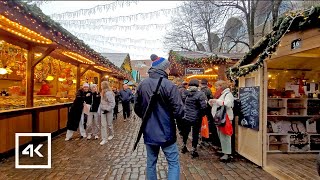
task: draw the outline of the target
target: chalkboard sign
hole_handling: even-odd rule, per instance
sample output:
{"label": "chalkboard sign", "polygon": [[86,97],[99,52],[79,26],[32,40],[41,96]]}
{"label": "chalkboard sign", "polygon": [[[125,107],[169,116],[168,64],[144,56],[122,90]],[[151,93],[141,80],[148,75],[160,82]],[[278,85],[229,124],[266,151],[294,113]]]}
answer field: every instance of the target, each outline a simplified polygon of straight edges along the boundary
{"label": "chalkboard sign", "polygon": [[239,119],[239,125],[249,128],[259,131],[259,107],[260,105],[259,100],[259,96],[260,88],[258,87],[243,87],[245,88],[240,88],[239,92],[239,96],[241,104]]}

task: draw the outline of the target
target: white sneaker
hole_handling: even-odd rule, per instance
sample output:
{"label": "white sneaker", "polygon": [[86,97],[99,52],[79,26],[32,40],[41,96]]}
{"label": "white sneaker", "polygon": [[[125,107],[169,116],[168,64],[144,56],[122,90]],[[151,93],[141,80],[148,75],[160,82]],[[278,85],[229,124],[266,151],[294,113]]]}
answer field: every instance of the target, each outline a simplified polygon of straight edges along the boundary
{"label": "white sneaker", "polygon": [[100,144],[101,145],[102,145],[106,144],[106,140],[102,140]]}
{"label": "white sneaker", "polygon": [[114,135],[110,136],[109,135],[108,140],[112,140],[114,136],[112,136]]}
{"label": "white sneaker", "polygon": [[96,134],[95,139],[99,139],[99,135],[98,137]]}
{"label": "white sneaker", "polygon": [[90,140],[92,136],[91,135],[90,133],[87,137],[88,140]]}
{"label": "white sneaker", "polygon": [[126,122],[126,119],[124,119],[124,122]]}
{"label": "white sneaker", "polygon": [[71,139],[69,138],[65,138],[65,141],[69,141]]}

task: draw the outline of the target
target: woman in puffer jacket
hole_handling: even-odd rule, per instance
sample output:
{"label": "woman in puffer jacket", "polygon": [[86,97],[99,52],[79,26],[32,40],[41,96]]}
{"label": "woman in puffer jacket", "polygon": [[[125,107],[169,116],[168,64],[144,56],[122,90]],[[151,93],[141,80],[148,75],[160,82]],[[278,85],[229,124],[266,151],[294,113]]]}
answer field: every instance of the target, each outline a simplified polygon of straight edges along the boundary
{"label": "woman in puffer jacket", "polygon": [[193,146],[191,153],[192,158],[198,157],[197,148],[199,136],[200,128],[201,128],[202,118],[205,114],[205,110],[207,106],[206,98],[205,94],[201,91],[199,89],[199,80],[195,79],[193,79],[189,81],[189,86],[186,92],[185,107],[185,116],[183,120],[183,142],[184,144],[181,151],[183,153],[189,152],[186,146],[188,138],[188,136],[192,127],[192,148]]}
{"label": "woman in puffer jacket", "polygon": [[[226,121],[228,121],[232,124],[231,120],[232,121],[234,117],[233,110],[234,102],[234,98],[228,87],[229,87],[229,82],[220,80],[215,83],[216,90],[217,90],[214,96],[214,99],[209,100],[209,103],[212,107],[212,116],[214,117],[217,111],[217,108],[221,106],[225,106],[226,110]],[[221,145],[222,149],[222,153],[224,154],[220,159],[220,161],[229,161],[232,150],[231,147],[231,140],[232,132],[228,134],[224,131],[224,127],[217,126],[217,130]]]}
{"label": "woman in puffer jacket", "polygon": [[[113,139],[114,135],[113,124],[113,110],[115,106],[115,96],[108,82],[107,81],[103,81],[101,84],[101,90],[102,88],[101,97],[100,109],[101,115],[101,136],[102,140],[100,144],[100,145],[104,145],[107,141]],[[107,131],[108,127],[110,130],[109,136],[107,139]]]}

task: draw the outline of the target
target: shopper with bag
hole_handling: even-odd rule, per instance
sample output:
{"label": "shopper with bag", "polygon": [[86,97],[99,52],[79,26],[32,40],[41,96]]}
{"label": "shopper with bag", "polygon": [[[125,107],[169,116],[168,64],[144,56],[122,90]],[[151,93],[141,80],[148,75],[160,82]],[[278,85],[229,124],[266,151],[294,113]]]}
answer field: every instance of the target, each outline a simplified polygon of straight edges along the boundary
{"label": "shopper with bag", "polygon": [[[110,86],[108,81],[103,81],[101,84],[101,90],[102,88],[101,95],[100,111],[101,115],[101,136],[102,140],[100,144],[100,145],[104,145],[107,141],[108,140],[112,140],[114,136],[113,121],[113,112],[115,105],[115,96]],[[108,129],[110,130],[108,134]],[[109,136],[106,135],[110,134],[109,135]]]}
{"label": "shopper with bag", "polygon": [[192,149],[191,154],[192,158],[198,157],[197,147],[199,138],[199,134],[201,127],[202,121],[202,117],[204,117],[207,106],[206,98],[205,94],[201,91],[199,89],[199,80],[197,79],[191,79],[189,83],[189,86],[186,92],[185,109],[185,115],[183,119],[183,145],[181,152],[184,153],[188,152],[187,145],[186,147],[189,134],[192,127]]}
{"label": "shopper with bag", "polygon": [[89,85],[88,83],[84,83],[82,88],[81,89],[77,91],[75,100],[74,101],[71,107],[68,115],[67,128],[66,139],[64,140],[69,141],[72,137],[75,130],[76,132],[79,127],[81,137],[86,137],[86,132],[84,126],[84,113],[88,113],[89,114],[90,105],[92,100],[91,92],[89,90]]}
{"label": "shopper with bag", "polygon": [[229,161],[232,150],[231,147],[231,137],[233,133],[232,121],[234,117],[233,110],[234,102],[234,98],[231,92],[230,93],[229,85],[227,81],[220,80],[215,83],[216,90],[217,90],[214,96],[214,99],[209,100],[209,103],[212,107],[212,115],[217,126],[217,130],[220,141],[221,142],[222,152],[224,154],[220,159],[220,161]]}
{"label": "shopper with bag", "polygon": [[92,103],[90,108],[89,113],[87,117],[87,135],[88,133],[87,139],[90,140],[92,136],[92,135],[96,138],[94,139],[98,139],[99,127],[99,118],[98,109],[100,105],[101,97],[100,93],[97,90],[97,86],[96,84],[92,84],[90,87],[92,94],[91,99],[92,97]]}

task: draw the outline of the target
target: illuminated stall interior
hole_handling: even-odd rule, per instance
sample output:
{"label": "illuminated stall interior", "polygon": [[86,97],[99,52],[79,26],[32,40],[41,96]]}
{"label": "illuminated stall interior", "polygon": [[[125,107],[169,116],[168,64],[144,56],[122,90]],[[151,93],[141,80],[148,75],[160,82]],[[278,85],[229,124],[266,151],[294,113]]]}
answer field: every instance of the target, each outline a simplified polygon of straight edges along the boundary
{"label": "illuminated stall interior", "polygon": [[[320,78],[320,48],[317,48],[273,59],[267,61],[268,73],[267,129],[267,165],[271,172],[275,172],[280,169],[286,173],[292,171],[296,173],[292,165],[298,163],[300,171],[313,171],[307,176],[315,178],[317,175],[315,169],[310,170],[309,167],[314,165],[316,157],[314,153],[320,153],[320,119],[316,118],[313,122],[313,118],[320,115],[320,94],[319,90]],[[279,174],[285,178],[294,177],[293,172],[288,175]],[[300,179],[305,176],[299,175]]]}
{"label": "illuminated stall interior", "polygon": [[0,111],[3,110],[21,108],[25,107],[26,96],[25,92],[26,74],[26,63],[27,59],[26,54],[27,54],[27,50],[21,48],[1,40],[0,43],[0,88],[1,92],[0,103]]}
{"label": "illuminated stall interior", "polygon": [[[107,73],[113,73],[119,79],[130,79],[130,74],[119,68],[106,59],[99,53],[95,51],[86,44],[43,13],[37,6],[31,6],[22,1],[14,0],[9,1],[0,1],[0,113],[0,132],[1,136],[0,149],[0,157],[10,152],[14,153],[15,145],[15,133],[52,133],[52,136],[58,135],[66,129],[66,125],[68,118],[68,113],[74,99],[76,91],[81,87],[81,81],[91,83],[89,82],[101,83],[101,77]],[[24,145],[35,139],[31,137],[25,137],[19,140],[19,145]],[[99,69],[106,68],[108,72]],[[97,69],[97,65],[102,68]]]}

